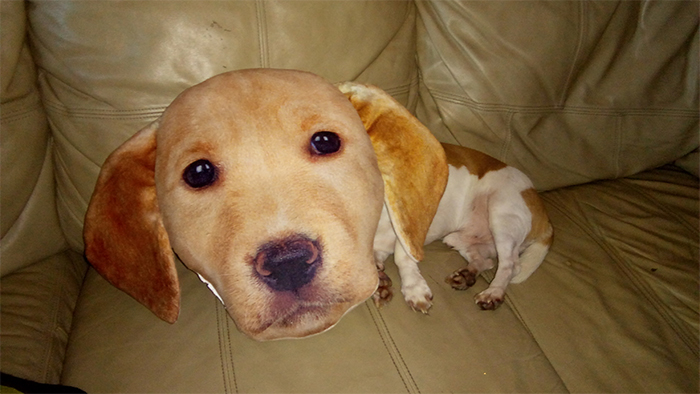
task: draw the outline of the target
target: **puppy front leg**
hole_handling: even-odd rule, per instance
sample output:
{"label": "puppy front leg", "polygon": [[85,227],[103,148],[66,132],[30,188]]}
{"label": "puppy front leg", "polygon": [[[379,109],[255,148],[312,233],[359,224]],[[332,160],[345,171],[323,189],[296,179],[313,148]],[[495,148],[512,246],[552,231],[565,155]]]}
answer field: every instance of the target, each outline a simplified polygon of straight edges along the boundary
{"label": "puppy front leg", "polygon": [[427,314],[432,305],[433,295],[427,283],[421,274],[416,262],[411,259],[405,251],[398,240],[395,242],[394,259],[399,271],[401,282],[401,290],[405,300],[412,309]]}

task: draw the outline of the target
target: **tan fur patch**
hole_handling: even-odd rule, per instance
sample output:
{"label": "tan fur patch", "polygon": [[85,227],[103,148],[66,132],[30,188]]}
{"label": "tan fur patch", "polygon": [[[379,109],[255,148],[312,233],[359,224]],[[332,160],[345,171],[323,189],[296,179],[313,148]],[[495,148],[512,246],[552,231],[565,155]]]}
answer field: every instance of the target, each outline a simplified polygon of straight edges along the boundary
{"label": "tan fur patch", "polygon": [[548,246],[551,245],[553,238],[553,229],[549,219],[544,204],[534,188],[530,188],[520,192],[528,208],[532,214],[532,223],[530,232],[527,237],[527,240],[535,242],[540,242]]}
{"label": "tan fur patch", "polygon": [[448,164],[458,167],[466,167],[469,172],[475,175],[480,179],[487,173],[491,171],[496,171],[506,167],[506,164],[488,155],[473,149],[461,146],[443,143],[442,145],[445,151]]}

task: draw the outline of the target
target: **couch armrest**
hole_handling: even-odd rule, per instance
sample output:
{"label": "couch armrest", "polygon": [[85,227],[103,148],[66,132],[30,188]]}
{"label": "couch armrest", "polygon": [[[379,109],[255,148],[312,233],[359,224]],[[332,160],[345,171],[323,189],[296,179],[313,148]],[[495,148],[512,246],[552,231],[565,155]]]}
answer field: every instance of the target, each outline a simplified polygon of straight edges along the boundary
{"label": "couch armrest", "polygon": [[50,133],[37,88],[35,66],[26,41],[26,26],[25,3],[17,1],[4,1],[0,3],[1,33],[1,48],[0,81],[2,88],[0,92],[0,126],[2,130],[0,137],[0,166],[3,170],[0,185],[0,237],[0,257],[2,261],[0,272],[2,276],[57,253],[67,247],[57,217],[55,199],[55,187]]}
{"label": "couch armrest", "polygon": [[64,252],[53,256],[0,278],[0,343],[2,356],[0,368],[4,373],[37,382],[55,384],[60,383],[64,357],[72,324],[74,310],[87,268],[82,256],[72,252]]}

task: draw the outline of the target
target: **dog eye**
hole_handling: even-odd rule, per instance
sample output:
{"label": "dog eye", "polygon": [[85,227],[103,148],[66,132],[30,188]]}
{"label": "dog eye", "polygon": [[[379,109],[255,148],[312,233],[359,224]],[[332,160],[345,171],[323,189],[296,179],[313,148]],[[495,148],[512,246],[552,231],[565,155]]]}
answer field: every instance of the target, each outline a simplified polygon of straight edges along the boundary
{"label": "dog eye", "polygon": [[216,181],[218,173],[216,167],[209,161],[204,159],[200,159],[187,166],[183,173],[183,180],[191,187],[198,189],[211,185]]}
{"label": "dog eye", "polygon": [[340,149],[341,143],[340,137],[335,133],[327,131],[321,131],[314,134],[311,139],[311,149],[314,154],[321,155],[325,155],[337,152]]}

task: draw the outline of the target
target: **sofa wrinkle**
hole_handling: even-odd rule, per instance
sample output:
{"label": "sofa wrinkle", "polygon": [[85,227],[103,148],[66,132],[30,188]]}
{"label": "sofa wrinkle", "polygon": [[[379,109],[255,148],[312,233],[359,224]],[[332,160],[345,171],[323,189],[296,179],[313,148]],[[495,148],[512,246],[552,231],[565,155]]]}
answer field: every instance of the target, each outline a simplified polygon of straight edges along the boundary
{"label": "sofa wrinkle", "polygon": [[[664,303],[659,297],[655,290],[641,277],[635,271],[620,254],[617,248],[610,244],[606,235],[601,227],[593,224],[590,220],[592,215],[586,213],[587,207],[607,217],[609,215],[596,207],[595,205],[587,202],[577,201],[583,221],[574,221],[572,216],[565,212],[561,207],[557,207],[560,212],[574,222],[578,224],[580,228],[610,256],[615,262],[620,271],[638,291],[654,308],[662,319],[667,322],[681,340],[696,356],[700,355],[697,340],[692,332],[688,333],[683,324],[670,308],[666,307]],[[556,204],[549,204],[551,205],[556,207]]]}
{"label": "sofa wrinkle", "polygon": [[[56,163],[56,167],[60,167],[60,169],[64,170],[64,175],[66,175],[66,179],[70,179],[70,182],[62,182],[56,187],[57,191],[56,196],[57,199],[61,199],[68,206],[69,206],[65,193],[60,193],[61,186],[70,186],[73,195],[81,195],[80,191],[76,185],[78,184],[70,177],[70,172],[68,169],[70,168],[64,160],[62,156],[55,151],[53,156]],[[95,163],[87,156],[81,151],[71,144],[70,146],[78,153],[99,168],[102,165]],[[86,209],[88,205],[88,200],[82,199],[81,201]],[[80,221],[84,220],[80,216]],[[74,217],[78,218],[78,214]]]}
{"label": "sofa wrinkle", "polygon": [[[462,85],[458,83],[459,79],[451,69],[448,65],[450,63],[445,60],[442,52],[439,52],[438,56],[439,56],[442,65],[449,73],[455,83],[464,94],[466,96],[468,96],[467,92]],[[438,11],[434,7],[433,2],[420,1],[422,2],[417,3],[427,7],[430,7],[433,14],[437,15]],[[435,23],[439,23],[440,27],[443,31],[449,31],[442,18],[438,17],[439,18],[431,18]],[[425,28],[425,35],[430,38],[428,40],[434,43],[435,41],[430,35],[430,29]],[[422,20],[420,9],[417,6],[418,19]],[[468,51],[464,51],[465,55],[469,53]],[[429,86],[428,88],[429,92],[430,90]]]}
{"label": "sofa wrinkle", "polygon": [[639,196],[656,207],[660,209],[666,214],[673,217],[675,221],[682,224],[687,230],[692,232],[696,237],[700,236],[700,229],[686,220],[683,216],[678,214],[663,204],[657,199],[654,198],[642,188],[634,184],[633,181],[621,178],[620,183],[625,185],[629,191],[633,191]]}
{"label": "sofa wrinkle", "polygon": [[[603,247],[607,252],[615,261],[620,270],[638,290],[638,294],[642,294],[646,299],[655,309],[661,317],[674,331],[679,338],[697,358],[700,354],[698,346],[697,338],[694,338],[693,333],[687,333],[683,327],[683,323],[678,321],[678,319],[670,308],[666,307],[665,303],[659,298],[657,294],[647,283],[644,279],[640,277],[620,255],[616,248],[603,240]],[[601,240],[605,239],[604,234],[598,234]]]}
{"label": "sofa wrinkle", "polygon": [[[60,186],[57,186],[56,195],[55,197],[57,201],[57,208],[59,212],[59,222],[61,223],[61,227],[64,232],[66,239],[69,235],[64,227],[64,214],[69,214],[72,221],[79,224],[83,222],[84,216],[75,211],[71,207],[70,201],[65,192],[62,194]],[[60,184],[64,187],[68,186],[69,183],[72,190],[72,195],[80,195],[80,193],[76,186],[75,182],[71,181],[72,182],[63,182]],[[83,199],[83,205],[86,210],[87,208],[88,202]],[[59,155],[55,155],[57,161],[62,161]],[[71,247],[76,247],[76,245],[72,243]],[[58,209],[61,205],[63,209]],[[62,163],[65,169],[65,163]],[[68,240],[69,244],[70,240]]]}
{"label": "sofa wrinkle", "polygon": [[502,145],[498,159],[506,163],[513,135],[513,120],[515,116],[515,112],[510,112],[507,116],[507,131],[503,140]]}
{"label": "sofa wrinkle", "polygon": [[586,11],[587,5],[586,1],[579,1],[579,8],[578,35],[576,47],[573,58],[571,62],[571,67],[564,84],[561,97],[558,104],[558,107],[564,107],[568,97],[569,91],[573,83],[575,73],[576,73],[584,39],[586,35],[587,20]]}
{"label": "sofa wrinkle", "polygon": [[[367,62],[367,65],[363,71],[358,74],[358,76],[360,75],[367,69],[371,68],[381,56],[385,53],[386,49],[392,45],[399,34],[403,32],[404,27],[407,22],[407,18],[411,11],[411,8],[407,8],[404,14],[403,19],[404,21],[398,29],[394,33],[386,42],[384,46]],[[390,94],[389,90],[384,90]],[[415,8],[415,4],[413,7]],[[354,80],[357,76],[355,76]]]}

